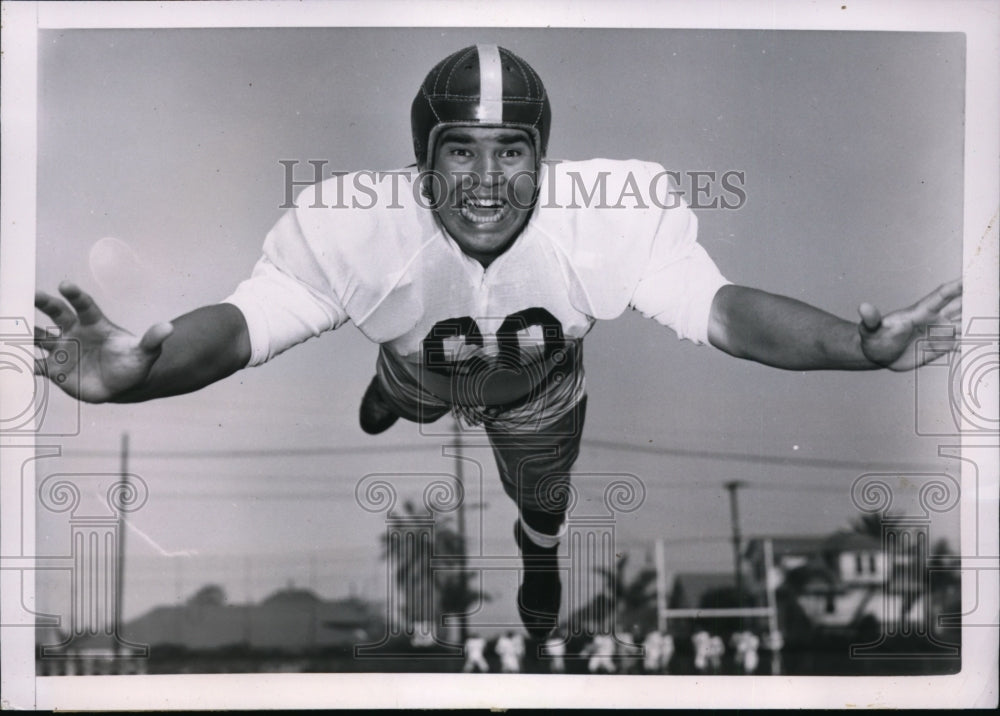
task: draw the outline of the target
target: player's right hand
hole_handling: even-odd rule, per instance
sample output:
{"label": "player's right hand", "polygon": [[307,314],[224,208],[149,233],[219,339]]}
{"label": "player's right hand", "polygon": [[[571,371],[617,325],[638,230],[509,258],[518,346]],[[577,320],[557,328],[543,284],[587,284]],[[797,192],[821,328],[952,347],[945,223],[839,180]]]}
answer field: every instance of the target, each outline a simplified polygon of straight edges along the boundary
{"label": "player's right hand", "polygon": [[66,300],[38,291],[35,295],[35,306],[53,321],[60,330],[58,335],[35,327],[35,344],[45,352],[45,358],[36,359],[35,374],[48,376],[68,394],[86,402],[106,402],[142,384],[160,354],[163,342],[174,329],[170,323],[154,323],[140,339],[108,320],[91,297],[70,281],[59,284],[59,291]]}

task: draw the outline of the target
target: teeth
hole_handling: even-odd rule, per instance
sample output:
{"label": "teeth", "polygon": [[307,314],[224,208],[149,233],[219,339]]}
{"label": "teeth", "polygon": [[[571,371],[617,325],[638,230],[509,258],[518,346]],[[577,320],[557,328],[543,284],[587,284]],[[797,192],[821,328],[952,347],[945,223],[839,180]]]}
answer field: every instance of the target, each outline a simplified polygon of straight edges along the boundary
{"label": "teeth", "polygon": [[494,223],[500,220],[503,214],[502,210],[496,210],[493,214],[484,216],[473,212],[469,207],[463,207],[461,211],[462,217],[473,223],[479,224]]}
{"label": "teeth", "polygon": [[[463,204],[461,208],[462,217],[471,222],[478,224],[493,223],[499,221],[503,216],[505,205],[503,201],[499,200],[484,200],[469,198]],[[482,212],[491,212],[486,215]]]}

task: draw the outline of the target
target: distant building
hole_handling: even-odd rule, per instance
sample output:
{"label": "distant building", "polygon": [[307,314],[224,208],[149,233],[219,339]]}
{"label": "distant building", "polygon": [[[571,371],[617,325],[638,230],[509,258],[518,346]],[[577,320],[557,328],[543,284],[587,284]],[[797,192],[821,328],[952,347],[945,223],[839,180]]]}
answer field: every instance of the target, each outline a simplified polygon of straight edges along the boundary
{"label": "distant building", "polygon": [[[744,564],[748,567],[751,577],[757,584],[764,585],[770,579],[773,586],[780,586],[785,575],[798,568],[806,566],[820,567],[822,563],[823,544],[826,538],[814,536],[775,536],[750,539],[744,551]],[[764,544],[768,539],[772,543],[773,571],[767,575],[764,551]]]}
{"label": "distant building", "polygon": [[[759,584],[764,585],[769,577],[776,587],[781,585],[786,575],[801,567],[826,571],[839,582],[848,585],[882,585],[884,580],[886,567],[880,540],[869,535],[845,531],[839,531],[827,536],[793,536],[759,537],[749,541],[744,554],[752,578]],[[764,543],[767,539],[771,540],[774,570],[771,575],[765,575]]]}
{"label": "distant building", "polygon": [[[368,642],[377,642],[385,633],[383,609],[358,599],[325,600],[309,590],[290,588],[277,591],[258,604],[242,605],[227,605],[220,589],[207,586],[183,605],[157,607],[122,626],[121,635],[126,642],[151,648],[152,655],[164,649],[179,649],[184,652],[208,652],[232,648],[245,652],[299,654],[350,647]],[[54,628],[40,628],[35,632],[38,648],[62,645],[57,651],[61,656],[39,659],[39,673],[119,673],[140,670],[145,660],[140,659],[133,664],[108,665],[115,660],[116,648],[109,635],[99,634],[82,636],[74,639]]]}
{"label": "distant building", "polygon": [[275,592],[257,605],[233,605],[192,601],[180,606],[161,606],[126,624],[123,629],[124,636],[130,641],[143,644],[181,646],[191,650],[206,650],[238,645],[255,650],[277,650],[287,652],[301,652],[334,647],[341,647],[377,640],[384,632],[382,620],[370,605],[357,599],[325,600],[309,590],[289,588]]}
{"label": "distant building", "polygon": [[[793,642],[797,633],[803,639],[819,634],[849,634],[863,639],[878,632],[881,624],[897,624],[908,619],[917,618],[926,595],[925,587],[905,578],[887,579],[888,566],[880,539],[869,535],[843,530],[827,536],[782,536],[750,539],[745,552],[745,565],[761,594],[768,583],[779,593],[779,617],[783,629]],[[909,574],[906,554],[898,556],[892,566],[898,575]],[[773,566],[768,573],[763,545],[768,538],[772,542]]]}
{"label": "distant building", "polygon": [[841,582],[847,585],[883,585],[886,567],[881,542],[872,536],[851,532],[841,531],[827,537],[822,546],[825,561],[835,570]]}

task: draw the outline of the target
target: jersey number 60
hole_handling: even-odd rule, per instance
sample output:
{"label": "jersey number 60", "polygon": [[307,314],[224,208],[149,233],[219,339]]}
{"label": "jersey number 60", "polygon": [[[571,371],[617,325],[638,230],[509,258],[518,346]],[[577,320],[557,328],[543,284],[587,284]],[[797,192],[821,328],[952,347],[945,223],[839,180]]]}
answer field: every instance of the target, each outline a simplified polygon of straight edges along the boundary
{"label": "jersey number 60", "polygon": [[450,375],[456,370],[468,374],[489,370],[502,370],[521,372],[528,364],[530,359],[524,354],[517,334],[534,326],[541,326],[544,345],[542,355],[545,363],[561,361],[565,345],[565,341],[561,323],[545,308],[531,307],[507,316],[496,333],[499,352],[494,361],[489,361],[478,354],[455,363],[449,361],[444,349],[444,339],[463,337],[466,345],[484,347],[483,336],[478,324],[472,317],[451,318],[438,322],[431,328],[423,342],[423,363],[425,368],[443,375]]}

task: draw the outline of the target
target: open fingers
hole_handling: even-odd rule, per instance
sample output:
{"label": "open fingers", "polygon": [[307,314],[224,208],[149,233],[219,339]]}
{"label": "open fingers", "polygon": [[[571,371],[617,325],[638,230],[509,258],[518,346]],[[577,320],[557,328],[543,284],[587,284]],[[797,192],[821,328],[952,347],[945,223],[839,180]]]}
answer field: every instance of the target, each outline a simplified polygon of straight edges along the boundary
{"label": "open fingers", "polygon": [[50,351],[54,349],[60,340],[60,336],[50,331],[35,326],[34,330],[35,344],[46,351]]}
{"label": "open fingers", "polygon": [[65,297],[76,312],[81,325],[92,325],[103,319],[104,315],[90,295],[85,292],[72,282],[64,281],[59,286],[60,293]]}
{"label": "open fingers", "polygon": [[911,319],[918,324],[931,324],[946,321],[950,321],[956,317],[960,317],[962,309],[962,295],[960,291],[956,294],[950,292],[942,294],[943,286],[911,307]]}
{"label": "open fingers", "polygon": [[921,303],[925,304],[925,309],[935,312],[941,312],[950,303],[955,299],[961,297],[963,288],[962,278],[943,284],[925,298]]}
{"label": "open fingers", "polygon": [[962,312],[962,297],[958,296],[950,301],[945,307],[941,309],[940,314],[941,315],[948,320],[953,321],[957,319],[960,320]]}
{"label": "open fingers", "polygon": [[77,323],[77,315],[62,299],[50,295],[41,291],[36,291],[35,296],[35,307],[51,319],[64,333],[72,328]]}

